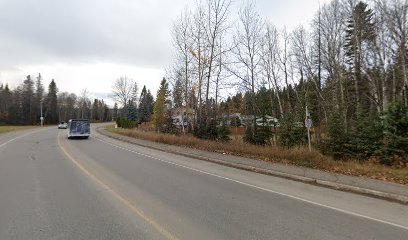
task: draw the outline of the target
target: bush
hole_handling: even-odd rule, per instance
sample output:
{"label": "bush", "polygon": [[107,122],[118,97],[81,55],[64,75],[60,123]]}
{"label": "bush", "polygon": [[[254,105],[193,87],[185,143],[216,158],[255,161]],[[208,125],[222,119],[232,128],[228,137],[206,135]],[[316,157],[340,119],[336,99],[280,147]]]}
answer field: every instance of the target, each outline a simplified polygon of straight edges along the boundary
{"label": "bush", "polygon": [[118,127],[122,127],[122,118],[121,117],[117,117],[116,120],[116,124]]}
{"label": "bush", "polygon": [[217,126],[217,121],[213,120],[212,119],[208,125],[209,126],[197,126],[194,131],[194,135],[199,138],[202,139],[211,140],[216,141],[214,140],[221,141],[228,141],[230,140],[229,136],[231,132],[227,125],[226,125],[224,121],[220,126]]}
{"label": "bush", "polygon": [[342,117],[339,111],[333,113],[329,120],[328,125],[328,138],[324,144],[324,151],[331,155],[336,159],[341,159],[347,157],[347,147],[349,140]]}
{"label": "bush", "polygon": [[125,128],[128,129],[137,127],[137,122],[135,121],[130,120],[125,118],[119,117],[117,117],[116,122],[117,126],[121,128]]}
{"label": "bush", "polygon": [[251,126],[250,126],[246,129],[244,137],[244,142],[249,143],[255,145],[262,145],[262,146],[266,145],[270,145],[271,143],[270,138],[271,140],[272,134],[272,133],[269,127],[260,127],[254,128]]}
{"label": "bush", "polygon": [[349,135],[349,140],[346,146],[347,148],[347,154],[359,160],[366,160],[375,155],[380,147],[383,130],[381,124],[379,117],[367,117],[360,113],[358,113],[356,120],[357,120]]}
{"label": "bush", "polygon": [[408,107],[403,104],[402,102],[398,102],[391,105],[388,110],[383,116],[384,122],[384,135],[381,146],[377,154],[380,158],[380,162],[384,164],[391,165],[408,165]]}
{"label": "bush", "polygon": [[222,125],[218,127],[217,132],[218,132],[217,136],[217,140],[225,142],[229,141],[232,139],[228,136],[231,134],[230,128],[227,125],[225,121],[224,121],[220,124]]}
{"label": "bush", "polygon": [[159,131],[164,133],[173,134],[178,134],[179,132],[173,121],[172,114],[169,110],[165,115],[165,123],[161,126],[159,127]]}
{"label": "bush", "polygon": [[289,148],[300,145],[305,145],[307,142],[307,128],[301,125],[299,126],[290,115],[288,118],[282,120],[281,125],[281,131],[279,137],[279,141],[280,145]]}
{"label": "bush", "polygon": [[229,124],[233,127],[240,127],[241,125],[241,121],[239,117],[235,117],[231,119],[231,123]]}

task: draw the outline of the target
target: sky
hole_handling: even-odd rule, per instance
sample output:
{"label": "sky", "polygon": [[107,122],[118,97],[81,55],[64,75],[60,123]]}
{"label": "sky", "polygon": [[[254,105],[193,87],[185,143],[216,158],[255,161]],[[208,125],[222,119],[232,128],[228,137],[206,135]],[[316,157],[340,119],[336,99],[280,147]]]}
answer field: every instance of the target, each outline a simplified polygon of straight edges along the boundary
{"label": "sky", "polygon": [[[187,6],[194,7],[196,0],[32,0],[0,0],[0,83],[8,83],[12,88],[22,83],[27,75],[35,76],[41,73],[45,86],[54,78],[60,91],[66,91],[78,94],[86,88],[92,98],[102,98],[112,103],[109,98],[113,82],[121,76],[126,76],[135,80],[141,89],[144,84],[155,95],[161,80],[165,75],[165,68],[172,64],[172,49],[171,30],[173,22]],[[255,4],[259,13],[280,28],[286,27],[289,31],[300,25],[308,26],[319,7],[319,0],[257,0]],[[236,17],[235,11],[245,1],[235,0],[231,14],[232,19]],[[321,4],[330,0],[320,0]]]}

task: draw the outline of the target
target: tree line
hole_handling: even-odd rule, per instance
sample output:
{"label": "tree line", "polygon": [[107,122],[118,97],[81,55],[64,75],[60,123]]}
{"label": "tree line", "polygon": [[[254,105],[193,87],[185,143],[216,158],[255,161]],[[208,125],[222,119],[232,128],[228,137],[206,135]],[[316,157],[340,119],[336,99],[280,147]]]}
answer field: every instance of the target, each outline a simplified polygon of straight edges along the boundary
{"label": "tree line", "polygon": [[[140,96],[138,92],[138,85],[136,81],[132,79],[125,76],[123,76],[116,79],[112,87],[112,97],[115,101],[114,109],[116,121],[119,127],[131,128],[135,127],[139,124],[150,122],[152,118],[153,110],[155,102],[150,90],[147,89],[145,85],[144,85],[140,94]],[[120,109],[118,109],[118,104],[119,102]]]}
{"label": "tree line", "polygon": [[92,121],[111,121],[115,112],[110,110],[107,104],[101,99],[95,99],[91,101],[86,90],[83,90],[79,96],[73,93],[63,92],[59,92],[56,83],[53,78],[48,87],[47,91],[45,91],[41,74],[34,78],[29,74],[24,81],[14,89],[10,89],[9,84],[0,84],[0,124],[25,125],[35,125],[41,123],[40,119],[43,115],[45,124],[54,124],[60,121],[68,121],[69,119],[80,118],[90,119]]}
{"label": "tree line", "polygon": [[[166,71],[170,89],[165,101],[171,101],[173,107],[184,109],[183,132],[209,139],[217,139],[228,114],[236,112],[251,117],[252,124],[246,124],[245,141],[256,144],[269,145],[273,144],[291,147],[305,144],[307,140],[305,118],[313,121],[312,133],[313,146],[338,158],[355,158],[365,160],[373,157],[386,164],[408,164],[408,82],[407,71],[408,2],[404,0],[370,0],[366,1],[346,0],[334,0],[321,6],[309,27],[300,26],[289,32],[284,28],[279,28],[258,13],[253,2],[244,2],[236,16],[232,15],[233,0],[206,0],[197,3],[194,8],[184,10],[174,22],[172,32],[175,59]],[[280,122],[273,127],[256,122],[268,116],[276,117]]]}

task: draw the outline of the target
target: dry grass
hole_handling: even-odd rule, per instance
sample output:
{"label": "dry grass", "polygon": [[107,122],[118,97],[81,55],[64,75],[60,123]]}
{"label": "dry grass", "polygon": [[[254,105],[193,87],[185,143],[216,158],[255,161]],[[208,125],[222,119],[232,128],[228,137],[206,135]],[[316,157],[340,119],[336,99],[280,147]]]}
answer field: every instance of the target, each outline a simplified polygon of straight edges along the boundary
{"label": "dry grass", "polygon": [[27,129],[33,128],[36,126],[0,126],[0,134],[3,133],[14,131],[24,130]]}
{"label": "dry grass", "polygon": [[367,162],[362,163],[354,160],[344,161],[338,161],[334,160],[329,156],[324,155],[315,149],[311,153],[306,147],[300,147],[291,149],[287,149],[276,146],[270,146],[266,147],[247,144],[237,140],[233,140],[229,142],[219,142],[203,140],[190,135],[180,136],[159,133],[148,131],[142,131],[138,129],[116,129],[108,126],[107,130],[116,133],[131,137],[162,143],[203,150],[228,154],[233,155],[246,157],[266,161],[287,164],[312,168],[326,171],[355,176],[361,176],[404,184],[408,184],[408,168],[395,168],[382,165],[377,163]]}

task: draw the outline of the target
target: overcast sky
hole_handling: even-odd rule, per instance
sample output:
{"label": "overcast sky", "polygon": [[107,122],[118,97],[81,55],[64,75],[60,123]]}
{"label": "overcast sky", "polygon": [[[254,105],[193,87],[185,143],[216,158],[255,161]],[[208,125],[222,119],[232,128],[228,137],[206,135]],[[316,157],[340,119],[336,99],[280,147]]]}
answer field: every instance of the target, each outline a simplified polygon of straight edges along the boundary
{"label": "overcast sky", "polygon": [[[164,69],[172,63],[172,51],[170,31],[173,22],[185,7],[194,5],[195,1],[191,0],[0,0],[0,83],[8,83],[13,87],[21,83],[27,74],[36,75],[41,72],[45,86],[54,78],[60,91],[67,91],[79,94],[82,89],[86,88],[92,95],[91,97],[107,98],[114,80],[122,75],[135,79],[141,88],[144,84],[155,94],[161,79],[164,75]],[[261,15],[268,18],[278,27],[286,26],[290,30],[301,24],[307,26],[318,9],[319,0],[257,0],[256,5]],[[242,4],[242,0],[234,0],[234,8]],[[232,12],[230,17],[235,18],[236,14]],[[329,0],[320,0],[321,4]]]}

